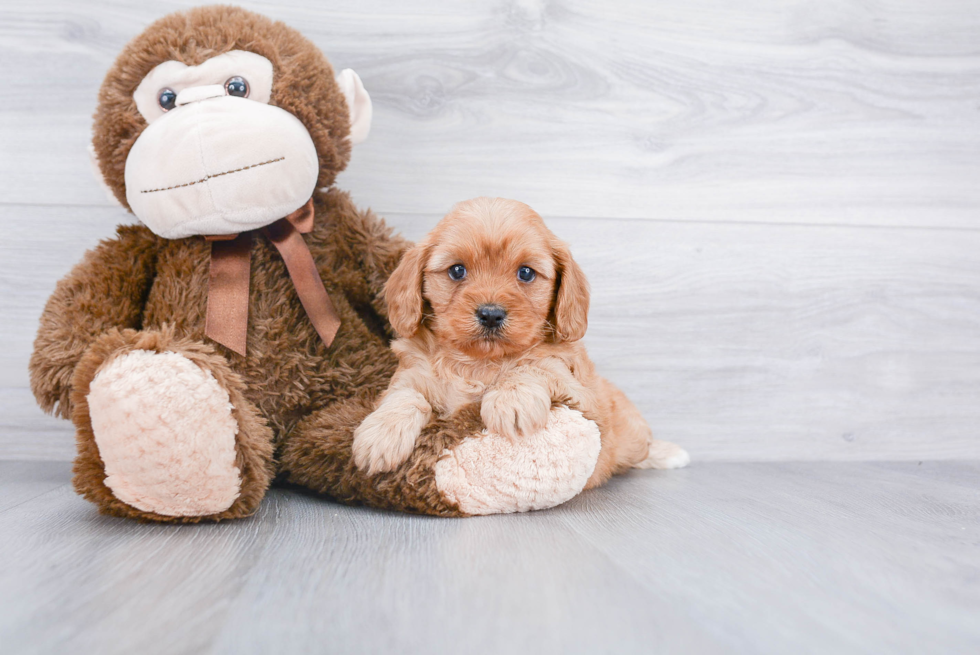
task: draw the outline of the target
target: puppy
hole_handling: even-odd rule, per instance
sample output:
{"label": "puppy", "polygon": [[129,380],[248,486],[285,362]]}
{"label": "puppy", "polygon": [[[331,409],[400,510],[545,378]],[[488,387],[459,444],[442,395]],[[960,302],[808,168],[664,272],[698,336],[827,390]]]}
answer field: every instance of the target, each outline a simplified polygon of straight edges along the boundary
{"label": "puppy", "polygon": [[602,438],[598,463],[585,488],[595,487],[629,468],[677,468],[689,463],[687,452],[673,444],[653,439],[647,423],[632,402],[617,388],[597,374],[580,340],[586,332],[589,297],[588,282],[566,246],[549,231],[538,214],[521,202],[503,199],[478,198],[457,204],[429,235],[405,254],[385,287],[390,323],[400,337],[392,345],[400,364],[378,406],[355,431],[352,450],[356,466],[372,474],[394,469],[412,453],[417,437],[434,412],[449,416],[464,405],[480,401],[482,420],[488,430],[515,438],[544,428],[554,403],[567,404],[597,423]]}

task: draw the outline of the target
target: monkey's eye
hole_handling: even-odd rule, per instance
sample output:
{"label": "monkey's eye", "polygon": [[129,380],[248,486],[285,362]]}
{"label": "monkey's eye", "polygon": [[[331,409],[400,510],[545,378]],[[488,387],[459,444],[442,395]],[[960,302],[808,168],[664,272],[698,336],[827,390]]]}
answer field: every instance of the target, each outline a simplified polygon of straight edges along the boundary
{"label": "monkey's eye", "polygon": [[172,109],[176,106],[176,100],[177,94],[171,88],[164,88],[158,92],[158,101],[159,105],[164,112],[166,112]]}
{"label": "monkey's eye", "polygon": [[225,89],[228,95],[239,97],[247,97],[249,93],[249,86],[247,81],[241,76],[235,76],[228,79],[225,83]]}
{"label": "monkey's eye", "polygon": [[457,264],[452,266],[448,269],[448,274],[451,279],[455,281],[461,280],[466,276],[467,272],[465,266],[461,264]]}
{"label": "monkey's eye", "polygon": [[521,266],[518,270],[518,279],[523,282],[530,282],[534,280],[536,276],[536,272],[528,266]]}

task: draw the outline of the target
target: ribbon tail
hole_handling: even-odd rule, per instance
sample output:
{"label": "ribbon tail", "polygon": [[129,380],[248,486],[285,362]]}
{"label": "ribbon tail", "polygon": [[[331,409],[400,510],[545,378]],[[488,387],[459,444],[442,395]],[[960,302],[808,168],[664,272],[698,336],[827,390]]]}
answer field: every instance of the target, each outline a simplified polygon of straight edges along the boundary
{"label": "ribbon tail", "polygon": [[242,356],[246,355],[250,272],[251,233],[243,233],[231,240],[211,240],[211,254],[205,335]]}
{"label": "ribbon tail", "polygon": [[301,302],[312,324],[327,347],[331,345],[341,324],[339,315],[327,293],[313,258],[301,233],[289,220],[283,219],[266,228],[267,235],[279,252],[283,259]]}

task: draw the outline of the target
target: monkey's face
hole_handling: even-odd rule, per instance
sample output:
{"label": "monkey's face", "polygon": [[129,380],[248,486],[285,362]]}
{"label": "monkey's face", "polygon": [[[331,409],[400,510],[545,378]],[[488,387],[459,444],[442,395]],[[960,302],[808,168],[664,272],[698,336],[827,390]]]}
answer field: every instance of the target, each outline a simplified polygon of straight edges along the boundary
{"label": "monkey's face", "polygon": [[133,95],[138,111],[149,124],[133,145],[125,165],[126,198],[133,212],[156,233],[167,238],[235,233],[262,227],[301,207],[312,196],[318,175],[318,159],[313,141],[302,123],[288,111],[269,105],[274,67],[268,59],[250,52],[232,51],[208,60],[196,67],[170,60],[155,67],[143,80]]}
{"label": "monkey's face", "polygon": [[[121,163],[125,169],[114,191],[118,198],[122,190],[129,208],[153,231],[164,238],[233,234],[266,226],[298,209],[346,163],[349,141],[365,137],[370,123],[370,101],[354,71],[345,71],[336,79],[318,51],[302,37],[261,39],[269,34],[235,35],[245,41],[252,35],[269,56],[219,43],[221,34],[214,34],[215,43],[204,54],[191,50],[208,33],[203,25],[166,61],[161,56],[133,89],[135,78],[121,79],[132,67],[125,67],[115,80],[111,70],[100,99],[109,117],[97,116],[95,150],[108,183]],[[278,36],[288,29],[237,9],[206,8],[216,12],[232,11],[231,19],[243,15],[252,25]],[[117,102],[120,91],[130,95],[132,103]],[[270,50],[274,45],[291,47],[296,53]],[[330,79],[303,80],[303,76],[325,76]],[[334,168],[324,172],[325,161]]]}

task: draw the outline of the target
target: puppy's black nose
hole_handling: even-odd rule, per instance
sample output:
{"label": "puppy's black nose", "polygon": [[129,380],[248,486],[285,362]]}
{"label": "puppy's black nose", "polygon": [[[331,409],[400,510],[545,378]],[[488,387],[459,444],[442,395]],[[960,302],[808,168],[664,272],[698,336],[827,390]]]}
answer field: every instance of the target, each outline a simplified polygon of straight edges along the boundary
{"label": "puppy's black nose", "polygon": [[477,308],[476,315],[481,325],[489,329],[496,329],[500,327],[506,318],[507,314],[506,310],[499,305],[485,304]]}

